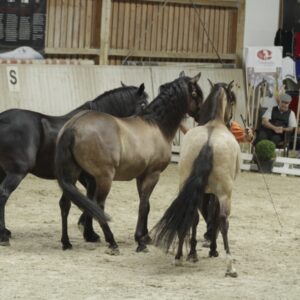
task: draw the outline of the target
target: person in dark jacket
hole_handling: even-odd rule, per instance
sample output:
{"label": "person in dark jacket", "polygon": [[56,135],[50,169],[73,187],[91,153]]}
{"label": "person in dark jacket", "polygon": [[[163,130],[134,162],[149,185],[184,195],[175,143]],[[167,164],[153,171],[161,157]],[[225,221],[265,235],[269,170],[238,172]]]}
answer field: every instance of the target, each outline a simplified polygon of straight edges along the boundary
{"label": "person in dark jacket", "polygon": [[297,125],[295,114],[292,110],[289,109],[289,105],[292,99],[290,95],[286,94],[281,94],[278,98],[278,105],[268,109],[267,110],[262,117],[262,125],[259,131],[255,144],[260,141],[264,139],[268,139],[275,143],[276,146],[284,140],[284,132],[292,132]]}

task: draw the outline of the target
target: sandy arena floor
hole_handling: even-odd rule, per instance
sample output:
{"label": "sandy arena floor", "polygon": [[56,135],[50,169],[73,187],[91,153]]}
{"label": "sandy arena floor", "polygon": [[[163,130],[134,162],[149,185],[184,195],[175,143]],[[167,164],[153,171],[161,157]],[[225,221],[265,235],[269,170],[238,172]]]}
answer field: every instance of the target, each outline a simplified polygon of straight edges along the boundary
{"label": "sandy arena floor", "polygon": [[[218,241],[220,256],[216,258],[208,258],[208,249],[198,244],[199,263],[193,264],[184,261],[183,267],[174,267],[173,262],[173,254],[166,255],[159,249],[149,246],[149,253],[135,253],[136,246],[133,238],[137,216],[138,198],[134,182],[115,182],[107,202],[107,211],[112,217],[111,227],[121,251],[120,256],[111,256],[105,254],[106,246],[101,234],[102,242],[95,244],[85,243],[77,227],[77,219],[80,213],[78,209],[73,206],[70,213],[69,224],[69,232],[73,248],[69,251],[62,251],[60,241],[60,215],[58,203],[60,192],[55,181],[42,180],[32,176],[28,176],[10,198],[6,210],[6,223],[13,235],[10,247],[0,247],[0,300],[15,299],[91,299],[227,299],[300,299],[300,178],[271,175],[265,176],[283,227],[279,224],[262,175],[255,173],[241,173],[234,189],[232,204],[232,215],[230,221],[230,244],[239,278],[225,278],[225,257],[220,235]],[[161,179],[152,196],[149,223],[151,228],[160,217],[177,192],[177,165],[171,164],[162,175]],[[198,239],[202,238],[204,224],[202,220],[199,225]],[[95,223],[96,230],[100,234],[100,229]]]}

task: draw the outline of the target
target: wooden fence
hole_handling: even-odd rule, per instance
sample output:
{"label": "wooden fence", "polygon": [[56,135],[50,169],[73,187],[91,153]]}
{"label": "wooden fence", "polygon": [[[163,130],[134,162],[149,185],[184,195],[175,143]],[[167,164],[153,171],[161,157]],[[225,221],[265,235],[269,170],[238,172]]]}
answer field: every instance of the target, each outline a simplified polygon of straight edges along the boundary
{"label": "wooden fence", "polygon": [[245,6],[245,0],[223,0],[218,1],[212,0],[172,0],[166,1],[156,0],[48,0],[47,17],[46,42],[45,53],[50,56],[84,56],[93,57],[101,64],[122,64],[130,62],[141,63],[157,61],[169,62],[174,61],[194,62],[205,61],[216,62],[221,60],[227,62],[237,62],[238,57],[242,54],[243,41]]}

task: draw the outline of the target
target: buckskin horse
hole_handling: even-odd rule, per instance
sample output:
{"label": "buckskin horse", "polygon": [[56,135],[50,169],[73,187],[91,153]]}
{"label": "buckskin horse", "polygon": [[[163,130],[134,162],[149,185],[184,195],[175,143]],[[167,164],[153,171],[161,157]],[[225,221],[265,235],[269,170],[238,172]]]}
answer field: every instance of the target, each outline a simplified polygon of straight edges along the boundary
{"label": "buckskin horse", "polygon": [[[5,227],[5,205],[11,193],[15,190],[26,175],[31,173],[41,178],[48,179],[55,179],[54,168],[54,161],[55,145],[57,136],[64,123],[77,113],[84,110],[103,111],[107,113],[121,117],[126,117],[137,113],[148,104],[147,95],[144,91],[144,83],[139,86],[141,87],[125,86],[106,92],[95,99],[85,103],[64,116],[50,116],[28,110],[18,109],[12,109],[5,111],[0,114],[0,245],[8,245],[11,234],[9,230]],[[91,221],[83,214],[78,223],[85,223],[84,236],[87,241],[96,241],[99,237],[93,230]],[[88,193],[93,193],[93,189],[94,183],[87,174],[81,175],[80,180],[84,185],[88,187]]]}
{"label": "buckskin horse", "polygon": [[[135,239],[138,245],[136,252],[147,251],[147,245],[149,238],[147,224],[150,207],[149,198],[159,179],[160,174],[167,166],[170,161],[172,141],[180,124],[186,113],[193,117],[197,114],[203,99],[203,93],[197,82],[200,78],[200,73],[192,78],[183,75],[172,82],[163,85],[158,96],[141,112],[134,117],[122,119],[96,112],[88,112],[80,113],[67,122],[58,136],[55,164],[58,181],[66,197],[62,198],[60,203],[62,219],[62,236],[61,240],[63,249],[71,248],[67,230],[67,219],[71,201],[98,220],[104,233],[105,239],[109,246],[107,252],[114,255],[119,253],[119,249],[107,222],[109,218],[104,212],[105,201],[114,180],[125,181],[136,179],[138,193],[140,200],[137,223],[135,233]],[[92,201],[80,193],[74,184],[83,170],[95,178],[96,190]]]}
{"label": "buckskin horse", "polygon": [[213,235],[210,247],[210,256],[217,256],[216,245],[216,240],[219,228],[221,232],[227,257],[227,270],[226,275],[236,277],[237,273],[233,267],[230,252],[227,233],[229,225],[228,219],[231,207],[231,197],[234,181],[239,171],[239,157],[240,149],[236,140],[225,124],[230,120],[232,113],[232,107],[235,103],[235,97],[232,91],[232,82],[228,85],[223,83],[219,83],[212,86],[212,89],[208,97],[202,106],[198,118],[199,126],[189,130],[184,137],[181,149],[179,166],[180,184],[180,190],[178,195],[166,211],[161,219],[154,227],[151,232],[155,245],[162,247],[168,250],[178,235],[178,249],[175,258],[175,264],[179,264],[182,257],[182,250],[184,239],[192,227],[191,250],[188,255],[188,259],[196,260],[196,228],[199,220],[198,211],[203,209],[204,202],[207,194],[215,194],[216,206],[213,218],[214,222]]}

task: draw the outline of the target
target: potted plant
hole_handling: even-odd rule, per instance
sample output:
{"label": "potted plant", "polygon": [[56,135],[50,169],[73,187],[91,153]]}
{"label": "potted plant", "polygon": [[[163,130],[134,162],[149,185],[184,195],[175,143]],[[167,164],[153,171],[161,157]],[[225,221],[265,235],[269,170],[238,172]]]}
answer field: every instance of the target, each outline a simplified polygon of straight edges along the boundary
{"label": "potted plant", "polygon": [[255,148],[255,153],[258,166],[258,170],[262,173],[270,173],[272,172],[273,164],[275,160],[275,155],[276,157],[275,150],[276,146],[275,145],[272,141],[268,140],[260,140],[262,141],[258,142]]}

